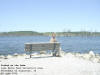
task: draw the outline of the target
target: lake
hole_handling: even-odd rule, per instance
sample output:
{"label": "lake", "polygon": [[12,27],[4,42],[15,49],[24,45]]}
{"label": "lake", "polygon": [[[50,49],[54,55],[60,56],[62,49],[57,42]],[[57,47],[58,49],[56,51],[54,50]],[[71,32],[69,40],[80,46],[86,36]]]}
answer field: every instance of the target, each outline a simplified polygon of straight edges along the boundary
{"label": "lake", "polygon": [[[100,37],[56,37],[58,42],[62,43],[61,44],[62,50],[66,52],[74,52],[85,53],[89,53],[87,52],[92,51],[97,54],[97,53],[100,54]],[[31,42],[29,43],[36,42],[49,42],[50,38],[49,36],[16,36],[18,37],[14,36],[8,36],[10,37],[6,36],[0,36],[0,55],[5,55],[17,53],[20,54],[25,53],[24,48],[24,43],[28,43]]]}

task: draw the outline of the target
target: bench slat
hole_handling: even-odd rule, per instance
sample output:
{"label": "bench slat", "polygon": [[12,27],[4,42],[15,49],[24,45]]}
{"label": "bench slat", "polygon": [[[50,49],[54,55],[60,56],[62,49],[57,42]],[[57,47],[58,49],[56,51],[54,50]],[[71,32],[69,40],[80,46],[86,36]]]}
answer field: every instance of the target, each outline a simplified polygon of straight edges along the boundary
{"label": "bench slat", "polygon": [[39,51],[52,50],[58,50],[60,46],[60,43],[27,43],[29,44],[25,44],[25,51]]}
{"label": "bench slat", "polygon": [[[32,53],[30,52],[35,51],[43,51],[52,50],[53,54],[53,56],[61,56],[60,55],[60,43],[56,42],[54,43],[26,43],[25,46],[25,51]],[[30,53],[30,57],[31,59],[31,55]],[[59,55],[57,55],[57,54],[58,54]]]}

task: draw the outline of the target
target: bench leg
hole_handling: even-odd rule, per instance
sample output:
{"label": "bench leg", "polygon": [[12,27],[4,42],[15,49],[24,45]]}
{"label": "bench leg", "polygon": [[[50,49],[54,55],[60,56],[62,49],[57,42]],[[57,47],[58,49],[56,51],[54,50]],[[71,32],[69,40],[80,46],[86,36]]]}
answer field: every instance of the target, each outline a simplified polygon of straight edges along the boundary
{"label": "bench leg", "polygon": [[59,48],[58,52],[57,50],[57,55],[55,56],[61,57],[61,48]]}
{"label": "bench leg", "polygon": [[31,59],[31,55],[30,53],[30,57]]}
{"label": "bench leg", "polygon": [[56,56],[56,53],[53,53],[53,56]]}
{"label": "bench leg", "polygon": [[53,56],[56,56],[57,55],[57,51],[55,50],[53,50],[52,54],[53,52]]}
{"label": "bench leg", "polygon": [[30,57],[31,59],[31,55],[32,51],[30,51]]}

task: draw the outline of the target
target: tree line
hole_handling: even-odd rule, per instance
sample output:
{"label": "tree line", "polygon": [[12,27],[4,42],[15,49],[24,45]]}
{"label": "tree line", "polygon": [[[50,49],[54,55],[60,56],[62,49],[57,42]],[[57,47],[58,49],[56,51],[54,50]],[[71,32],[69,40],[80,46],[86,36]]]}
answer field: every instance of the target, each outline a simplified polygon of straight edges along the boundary
{"label": "tree line", "polygon": [[[53,32],[42,32],[42,33],[34,31],[16,31],[12,32],[0,32],[0,36],[51,36]],[[69,31],[67,32],[63,31],[65,32],[55,32],[56,34],[56,36],[64,36],[68,37],[73,36],[100,36],[100,32],[90,32],[86,31],[74,32]]]}

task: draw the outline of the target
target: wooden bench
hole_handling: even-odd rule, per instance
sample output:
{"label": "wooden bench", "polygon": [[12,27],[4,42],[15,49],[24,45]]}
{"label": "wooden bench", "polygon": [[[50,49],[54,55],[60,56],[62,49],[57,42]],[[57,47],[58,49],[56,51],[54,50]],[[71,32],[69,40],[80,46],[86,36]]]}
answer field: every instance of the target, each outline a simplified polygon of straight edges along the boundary
{"label": "wooden bench", "polygon": [[31,55],[32,51],[43,51],[52,50],[53,57],[54,56],[60,56],[60,43],[56,42],[54,43],[25,43],[25,50],[26,52],[30,52],[30,57],[31,59]]}

